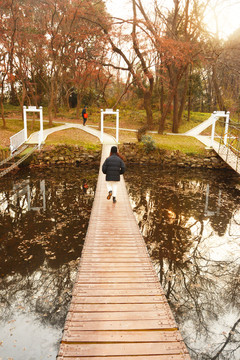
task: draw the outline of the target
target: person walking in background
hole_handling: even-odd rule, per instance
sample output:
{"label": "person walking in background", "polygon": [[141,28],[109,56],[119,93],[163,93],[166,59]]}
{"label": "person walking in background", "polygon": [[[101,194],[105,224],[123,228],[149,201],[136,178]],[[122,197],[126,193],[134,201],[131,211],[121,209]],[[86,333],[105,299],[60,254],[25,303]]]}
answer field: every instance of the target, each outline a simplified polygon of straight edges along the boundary
{"label": "person walking in background", "polygon": [[88,188],[87,180],[85,179],[83,179],[83,181],[82,188],[84,193],[86,193]]}
{"label": "person walking in background", "polygon": [[82,111],[83,125],[85,126],[88,116],[87,110],[87,106],[84,106],[83,110]]}
{"label": "person walking in background", "polygon": [[107,189],[108,191],[107,199],[110,200],[113,195],[113,203],[116,203],[117,189],[117,185],[120,180],[120,175],[124,173],[126,168],[124,162],[122,158],[118,152],[116,146],[112,146],[111,149],[110,155],[104,162],[102,166],[102,172],[107,175],[106,176]]}

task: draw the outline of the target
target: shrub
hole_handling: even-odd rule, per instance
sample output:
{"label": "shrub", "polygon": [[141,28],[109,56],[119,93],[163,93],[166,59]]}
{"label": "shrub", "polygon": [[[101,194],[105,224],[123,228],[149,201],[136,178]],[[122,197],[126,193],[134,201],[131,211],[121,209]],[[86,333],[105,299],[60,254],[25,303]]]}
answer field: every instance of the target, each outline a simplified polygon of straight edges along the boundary
{"label": "shrub", "polygon": [[144,148],[147,154],[148,153],[156,149],[156,144],[154,140],[151,136],[147,135],[143,135],[145,136],[142,136],[141,142],[143,143],[144,147]]}

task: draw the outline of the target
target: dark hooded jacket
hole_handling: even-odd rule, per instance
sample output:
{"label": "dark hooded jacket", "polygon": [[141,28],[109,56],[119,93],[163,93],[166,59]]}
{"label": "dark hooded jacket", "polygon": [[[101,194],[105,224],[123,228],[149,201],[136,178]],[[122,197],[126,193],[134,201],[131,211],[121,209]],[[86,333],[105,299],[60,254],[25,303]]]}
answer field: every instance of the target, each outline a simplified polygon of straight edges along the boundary
{"label": "dark hooded jacket", "polygon": [[102,166],[102,171],[105,175],[106,173],[106,181],[120,181],[120,174],[123,174],[125,171],[125,165],[123,161],[117,154],[114,153],[106,159]]}

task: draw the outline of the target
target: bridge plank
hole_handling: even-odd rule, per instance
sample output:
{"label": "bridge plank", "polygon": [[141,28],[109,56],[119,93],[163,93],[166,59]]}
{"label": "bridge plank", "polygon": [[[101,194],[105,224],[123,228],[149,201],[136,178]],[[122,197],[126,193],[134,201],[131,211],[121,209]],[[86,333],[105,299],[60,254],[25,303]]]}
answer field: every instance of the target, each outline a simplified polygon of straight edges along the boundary
{"label": "bridge plank", "polygon": [[[72,304],[70,308],[70,311],[75,312],[80,312],[84,313],[89,312],[106,312],[110,313],[115,312],[123,312],[127,311],[134,312],[156,311],[154,312],[165,311],[169,311],[169,307],[166,308],[164,305],[164,302],[156,304],[151,303],[143,304],[121,304],[121,306],[118,305],[120,304]],[[165,303],[167,304],[166,300]]]}
{"label": "bridge plank", "polygon": [[[109,360],[191,360],[189,355],[185,354],[169,355],[170,354],[166,355],[148,355],[147,359],[145,355],[141,356],[117,356],[111,357],[113,356],[109,356],[105,359]],[[86,356],[81,356],[81,358],[78,356],[73,356],[75,357],[69,356],[71,357],[67,357],[67,359],[67,360],[103,360],[104,358],[103,357],[95,356],[90,356],[92,357]],[[66,359],[65,357],[58,357],[58,360],[62,360]]]}
{"label": "bridge plank", "polygon": [[121,321],[132,320],[153,320],[157,319],[161,320],[166,318],[166,314],[164,310],[163,309],[159,311],[143,311],[139,312],[129,311],[107,312],[90,312],[85,313],[81,312],[77,312],[69,313],[69,315],[68,320],[73,321],[96,321],[101,320],[116,321],[123,320]]}
{"label": "bridge plank", "polygon": [[137,304],[140,303],[156,303],[164,301],[165,297],[164,295],[154,296],[151,295],[147,296],[130,296],[132,297],[126,296],[114,296],[110,297],[106,296],[98,296],[94,297],[94,296],[90,297],[80,296],[75,295],[72,301],[76,303],[94,303],[98,302],[100,304],[105,304],[107,303],[112,304],[116,303],[120,304],[133,303]]}
{"label": "bridge plank", "polygon": [[177,342],[181,340],[179,336],[179,332],[175,330],[171,331],[160,331],[156,330],[142,331],[137,331],[137,330],[129,332],[130,331],[101,331],[97,330],[93,331],[83,331],[69,330],[69,329],[64,332],[64,335],[62,341],[66,343],[72,342],[73,343],[101,343],[105,342],[110,343],[112,342],[117,343],[131,342],[129,343],[162,342]]}
{"label": "bridge plank", "polygon": [[[106,356],[104,357],[113,356],[130,356],[144,355],[146,356],[159,354],[157,355],[179,355],[184,354],[183,350],[179,350],[178,343],[169,343],[161,342],[157,343],[155,342],[153,343],[138,343],[138,345],[132,344],[131,343],[117,344],[112,343],[110,344],[99,344],[95,345],[83,344],[78,345],[72,344],[63,344],[63,349],[66,357],[73,356]],[[159,349],[161,349],[160,354]]]}

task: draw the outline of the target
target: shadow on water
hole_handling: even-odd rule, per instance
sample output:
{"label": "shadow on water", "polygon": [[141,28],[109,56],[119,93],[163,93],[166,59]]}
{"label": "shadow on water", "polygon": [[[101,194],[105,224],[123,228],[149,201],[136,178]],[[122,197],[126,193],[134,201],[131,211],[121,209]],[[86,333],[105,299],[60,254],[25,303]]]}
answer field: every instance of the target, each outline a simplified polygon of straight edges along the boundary
{"label": "shadow on water", "polygon": [[71,295],[72,288],[76,273],[87,228],[95,191],[98,169],[88,170],[80,169],[57,169],[20,173],[13,178],[7,177],[0,180],[0,277],[0,316],[1,320],[0,333],[0,358],[4,360],[10,358],[21,360],[38,360],[55,359]]}
{"label": "shadow on water", "polygon": [[130,168],[125,176],[132,207],[160,280],[170,304],[192,358],[196,360],[216,359],[240,360],[240,300],[239,296],[240,284],[239,278],[240,272],[240,254],[239,250],[240,230],[240,178],[231,171],[227,172],[199,171],[166,171],[148,168]]}

